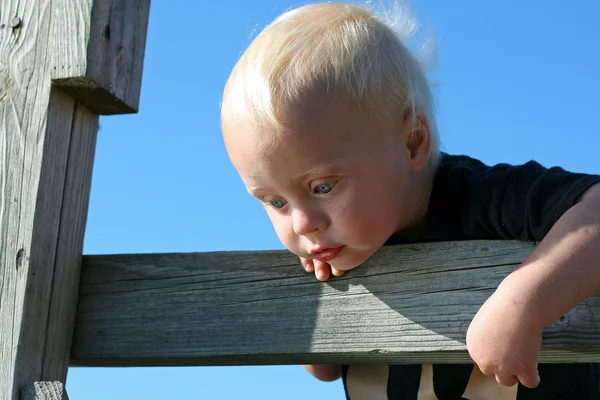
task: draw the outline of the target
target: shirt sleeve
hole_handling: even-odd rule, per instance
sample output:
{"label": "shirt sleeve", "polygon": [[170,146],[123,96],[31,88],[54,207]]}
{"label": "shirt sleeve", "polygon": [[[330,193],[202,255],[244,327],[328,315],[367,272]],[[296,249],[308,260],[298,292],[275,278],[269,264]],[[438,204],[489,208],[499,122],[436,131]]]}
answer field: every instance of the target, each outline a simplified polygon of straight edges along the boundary
{"label": "shirt sleeve", "polygon": [[537,162],[531,161],[521,165],[498,164],[493,166],[488,166],[477,160],[466,156],[447,156],[443,162],[449,162],[450,167],[446,168],[448,183],[452,183],[458,194],[454,208],[457,212],[463,236],[467,238],[498,238],[531,241],[541,241],[556,222],[567,210],[575,204],[580,196],[593,185],[600,182],[600,175],[573,173],[559,167],[546,168]]}

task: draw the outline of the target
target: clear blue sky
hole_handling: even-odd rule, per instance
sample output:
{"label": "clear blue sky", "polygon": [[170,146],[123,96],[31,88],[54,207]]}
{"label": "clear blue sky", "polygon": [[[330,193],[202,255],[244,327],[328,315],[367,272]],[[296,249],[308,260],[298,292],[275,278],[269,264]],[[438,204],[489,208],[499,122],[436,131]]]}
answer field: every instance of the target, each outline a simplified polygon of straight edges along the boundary
{"label": "clear blue sky", "polygon": [[[102,118],[97,150],[84,253],[180,252],[251,249],[282,249],[260,204],[248,196],[226,156],[219,131],[219,103],[223,85],[237,57],[249,41],[255,28],[259,29],[283,10],[305,3],[287,0],[233,0],[229,2],[180,0],[152,2],[139,114]],[[439,84],[436,90],[441,138],[444,151],[471,155],[489,163],[503,162],[520,163],[534,159],[547,166],[559,165],[573,171],[600,173],[600,131],[597,127],[600,103],[600,1],[584,0],[568,3],[556,0],[454,1],[414,0],[414,6],[423,22],[428,21],[434,28],[439,48],[438,63],[432,77]],[[71,399],[246,399],[343,399],[342,383],[324,384],[313,379],[298,366],[269,367],[127,368],[118,369],[70,368],[67,386]]]}

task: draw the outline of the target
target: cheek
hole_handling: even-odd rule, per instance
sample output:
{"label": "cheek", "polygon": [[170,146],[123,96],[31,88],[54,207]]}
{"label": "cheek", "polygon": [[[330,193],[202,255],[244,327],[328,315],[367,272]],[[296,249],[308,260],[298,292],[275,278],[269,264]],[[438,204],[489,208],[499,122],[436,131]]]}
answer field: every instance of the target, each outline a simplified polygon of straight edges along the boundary
{"label": "cheek", "polygon": [[364,237],[377,237],[379,231],[386,231],[391,219],[394,218],[389,207],[386,207],[381,198],[367,197],[364,196],[357,201],[357,204],[353,207],[352,218],[347,218],[346,223],[351,228],[355,230],[357,235]]}
{"label": "cheek", "polygon": [[382,190],[381,185],[386,185],[385,179],[377,179],[375,185],[367,185],[366,190],[359,190],[351,194],[340,208],[336,219],[341,222],[343,228],[350,234],[359,240],[363,240],[367,242],[385,240],[395,231],[402,205],[401,198],[398,194],[401,188],[398,184],[387,186],[388,190]]}
{"label": "cheek", "polygon": [[272,224],[279,239],[286,248],[293,252],[295,244],[295,234],[293,230],[290,217],[285,215],[281,215],[273,211],[267,211],[267,212]]}

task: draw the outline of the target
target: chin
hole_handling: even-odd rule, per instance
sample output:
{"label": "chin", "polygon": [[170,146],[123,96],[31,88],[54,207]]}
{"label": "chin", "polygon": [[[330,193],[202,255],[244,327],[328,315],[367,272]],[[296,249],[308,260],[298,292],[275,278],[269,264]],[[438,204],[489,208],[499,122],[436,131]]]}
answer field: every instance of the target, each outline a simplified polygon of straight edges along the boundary
{"label": "chin", "polygon": [[338,270],[347,271],[355,268],[359,266],[361,264],[357,264],[337,263],[332,262],[330,265]]}
{"label": "chin", "polygon": [[339,270],[347,271],[355,268],[363,264],[370,256],[370,255],[365,255],[361,257],[357,256],[352,257],[344,256],[339,257],[339,260],[333,260],[329,264],[333,267]]}

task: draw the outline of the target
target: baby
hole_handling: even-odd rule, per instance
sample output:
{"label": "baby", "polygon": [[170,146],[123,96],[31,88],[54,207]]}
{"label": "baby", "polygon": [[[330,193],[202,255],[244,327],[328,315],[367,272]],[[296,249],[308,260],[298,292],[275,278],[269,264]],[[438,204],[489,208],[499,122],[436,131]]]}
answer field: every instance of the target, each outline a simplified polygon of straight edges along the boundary
{"label": "baby", "polygon": [[420,241],[485,239],[541,240],[535,251],[503,281],[474,317],[467,334],[467,348],[476,365],[304,366],[315,377],[328,381],[343,377],[347,397],[354,400],[376,398],[437,398],[600,399],[598,364],[538,364],[543,329],[600,288],[600,176],[571,173],[557,167],[548,169],[533,161],[517,166],[502,164],[490,167],[471,157],[440,153],[431,92],[423,68],[404,43],[404,37],[376,15],[360,7],[340,2],[306,5],[281,15],[260,33],[237,62],[226,85],[222,103],[222,130],[227,153],[249,192],[264,204],[278,236],[287,249],[299,256],[303,267],[323,281],[360,265],[386,244]]}

